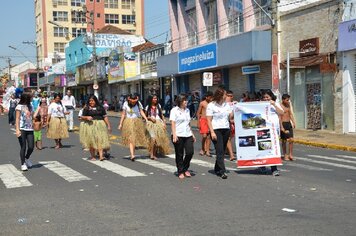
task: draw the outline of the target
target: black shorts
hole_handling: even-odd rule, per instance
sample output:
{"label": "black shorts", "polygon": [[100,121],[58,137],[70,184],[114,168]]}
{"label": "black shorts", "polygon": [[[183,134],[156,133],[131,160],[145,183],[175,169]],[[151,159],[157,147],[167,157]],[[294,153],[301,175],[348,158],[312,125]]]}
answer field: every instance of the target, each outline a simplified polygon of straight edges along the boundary
{"label": "black shorts", "polygon": [[290,138],[293,138],[294,134],[293,136],[293,128],[291,122],[282,122],[282,125],[285,131],[289,131],[287,132],[285,132],[281,131],[281,138],[282,140],[286,140]]}

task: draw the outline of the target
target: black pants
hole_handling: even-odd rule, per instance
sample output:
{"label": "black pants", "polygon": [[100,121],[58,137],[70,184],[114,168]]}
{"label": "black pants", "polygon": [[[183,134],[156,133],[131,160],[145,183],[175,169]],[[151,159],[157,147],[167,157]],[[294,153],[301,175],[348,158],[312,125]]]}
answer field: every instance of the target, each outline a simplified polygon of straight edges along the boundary
{"label": "black pants", "polygon": [[10,108],[8,114],[8,120],[9,124],[14,125],[15,123],[15,108]]}
{"label": "black pants", "polygon": [[226,171],[225,167],[224,158],[226,148],[228,140],[230,136],[230,129],[215,129],[214,131],[217,137],[217,139],[212,141],[215,147],[216,153],[216,160],[214,170],[217,175],[221,175],[225,173]]}
{"label": "black pants", "polygon": [[[175,143],[173,143],[175,150],[176,161],[176,165],[178,170],[178,175],[183,173],[187,171],[189,168],[191,159],[192,159],[194,153],[194,149],[193,145],[194,141],[192,136],[188,137],[178,137],[178,141]],[[184,155],[185,152],[185,157]]]}
{"label": "black pants", "polygon": [[[21,149],[20,152],[21,164],[22,166],[25,162],[25,159],[29,159],[29,158],[32,153],[34,149],[34,132],[32,131],[27,131],[21,130],[21,136],[19,137],[18,138],[20,145]],[[27,148],[27,152],[26,150]]]}

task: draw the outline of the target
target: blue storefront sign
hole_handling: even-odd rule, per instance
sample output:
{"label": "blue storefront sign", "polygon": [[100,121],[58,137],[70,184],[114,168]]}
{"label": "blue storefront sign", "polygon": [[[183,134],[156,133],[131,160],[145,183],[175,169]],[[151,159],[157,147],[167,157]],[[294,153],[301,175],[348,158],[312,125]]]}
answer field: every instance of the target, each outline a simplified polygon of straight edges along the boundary
{"label": "blue storefront sign", "polygon": [[178,53],[178,63],[179,73],[203,69],[213,67],[217,65],[217,48],[216,43],[211,43],[213,44],[210,44],[199,47],[184,51]]}
{"label": "blue storefront sign", "polygon": [[254,65],[252,66],[243,66],[242,69],[242,74],[244,75],[253,74],[260,73],[260,66],[258,65]]}
{"label": "blue storefront sign", "polygon": [[356,19],[354,20],[352,20],[340,23],[339,26],[339,30],[338,47],[338,51],[346,51],[356,49]]}

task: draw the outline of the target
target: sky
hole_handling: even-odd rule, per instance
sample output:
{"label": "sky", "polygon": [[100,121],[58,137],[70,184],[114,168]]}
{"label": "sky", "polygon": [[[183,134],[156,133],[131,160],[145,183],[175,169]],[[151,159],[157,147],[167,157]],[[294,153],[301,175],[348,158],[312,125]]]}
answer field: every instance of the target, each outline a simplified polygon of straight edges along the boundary
{"label": "sky", "polygon": [[[1,31],[0,38],[0,70],[8,66],[6,59],[10,57],[12,65],[21,63],[27,60],[32,61],[35,65],[36,59],[35,48],[33,45],[23,44],[24,41],[34,41],[35,37],[34,0],[0,0],[1,2],[2,13],[0,15],[0,27]],[[169,32],[168,1],[170,0],[144,0],[145,8],[145,38],[155,43],[164,43],[167,38],[166,32]],[[11,46],[16,48],[19,50],[14,50],[8,47]]]}

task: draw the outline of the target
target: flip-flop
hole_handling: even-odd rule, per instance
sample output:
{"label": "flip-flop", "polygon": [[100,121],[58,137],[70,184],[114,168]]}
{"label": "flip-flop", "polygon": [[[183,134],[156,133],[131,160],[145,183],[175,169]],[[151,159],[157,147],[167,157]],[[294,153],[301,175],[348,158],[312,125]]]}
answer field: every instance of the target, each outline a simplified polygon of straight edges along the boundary
{"label": "flip-flop", "polygon": [[204,151],[200,151],[199,154],[200,156],[204,156],[205,154],[205,152]]}

